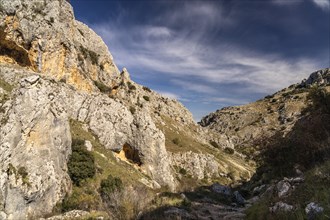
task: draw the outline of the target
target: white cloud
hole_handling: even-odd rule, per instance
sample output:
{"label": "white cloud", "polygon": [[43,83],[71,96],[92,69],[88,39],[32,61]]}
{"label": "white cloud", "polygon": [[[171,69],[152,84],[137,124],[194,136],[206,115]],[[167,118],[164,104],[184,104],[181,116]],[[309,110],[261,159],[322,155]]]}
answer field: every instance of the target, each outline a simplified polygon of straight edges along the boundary
{"label": "white cloud", "polygon": [[277,4],[275,5],[286,6],[295,5],[302,2],[304,0],[272,0],[272,3]]}
{"label": "white cloud", "polygon": [[152,26],[150,27],[146,27],[144,31],[147,36],[156,37],[169,37],[171,36],[171,32],[169,28],[161,26]]}
{"label": "white cloud", "polygon": [[312,0],[316,5],[317,6],[324,10],[329,10],[330,6],[330,0]]}
{"label": "white cloud", "polygon": [[208,98],[207,101],[214,102],[222,104],[224,103],[229,104],[246,104],[250,101],[243,99],[238,98],[234,98],[218,97],[210,97],[212,98]]}
{"label": "white cloud", "polygon": [[179,96],[176,94],[169,92],[165,91],[161,91],[157,90],[156,92],[160,94],[165,97],[172,99],[180,100],[180,96]]}
{"label": "white cloud", "polygon": [[[112,27],[105,24],[95,26],[96,30],[106,41],[115,59],[115,62],[120,66],[125,66],[130,69],[135,68],[143,69],[149,72],[162,73],[171,77],[179,78],[194,77],[200,80],[198,84],[188,84],[188,82],[180,80],[172,80],[173,83],[191,91],[206,93],[213,93],[217,91],[211,86],[207,86],[204,84],[238,83],[245,84],[251,92],[273,92],[284,87],[297,82],[308,76],[308,74],[320,67],[318,61],[303,58],[289,61],[276,54],[264,54],[248,51],[233,45],[218,45],[211,48],[207,45],[200,43],[200,38],[198,34],[190,38],[186,37],[184,33],[174,33],[170,28],[160,29],[154,32],[160,35],[167,35],[168,32],[177,35],[169,40],[165,39],[154,39],[145,41],[143,33],[147,32],[144,28],[150,31],[150,27],[135,27],[142,30],[137,37],[138,41],[132,40],[128,33],[117,27]],[[207,47],[208,51],[204,52]]]}
{"label": "white cloud", "polygon": [[210,86],[205,85],[197,83],[189,82],[190,81],[185,81],[174,79],[175,80],[171,80],[171,82],[182,87],[185,90],[198,92],[200,93],[213,94],[217,92],[218,91]]}
{"label": "white cloud", "polygon": [[[172,84],[186,90],[213,97],[211,101],[231,104],[246,103],[246,100],[234,99],[227,98],[228,94],[219,97],[217,86],[223,84],[238,84],[242,86],[236,88],[243,95],[251,93],[271,93],[297,82],[307,77],[312,72],[321,67],[319,61],[305,58],[293,59],[288,60],[279,54],[255,52],[246,49],[241,46],[227,43],[212,46],[205,41],[204,30],[209,29],[213,30],[217,27],[225,27],[229,24],[234,24],[232,20],[222,17],[222,9],[209,4],[204,5],[194,2],[190,4],[185,4],[183,8],[167,12],[161,19],[168,21],[167,25],[132,26],[128,27],[112,22],[92,25],[93,29],[105,40],[117,63],[121,67],[126,66],[129,70],[134,69],[144,70],[149,73],[162,74],[167,76]],[[182,98],[167,91],[161,91],[165,96],[182,100]],[[175,28],[175,24],[181,21],[184,28]],[[138,77],[150,77],[140,73]],[[132,72],[131,74],[139,74]]]}

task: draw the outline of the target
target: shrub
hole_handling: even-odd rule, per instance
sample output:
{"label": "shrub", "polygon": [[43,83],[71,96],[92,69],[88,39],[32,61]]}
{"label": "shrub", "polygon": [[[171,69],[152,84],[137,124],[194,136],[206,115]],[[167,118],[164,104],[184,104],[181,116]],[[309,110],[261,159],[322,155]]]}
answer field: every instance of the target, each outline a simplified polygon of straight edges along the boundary
{"label": "shrub", "polygon": [[131,105],[129,109],[132,114],[134,114],[136,111],[136,109],[132,106]]}
{"label": "shrub", "polygon": [[227,146],[224,150],[225,153],[233,155],[231,154],[234,154],[235,150],[234,152],[234,149],[228,147]]}
{"label": "shrub", "polygon": [[186,175],[187,173],[187,172],[184,168],[180,168],[179,173],[183,175]]}
{"label": "shrub", "polygon": [[102,206],[101,203],[100,199],[98,194],[94,189],[88,188],[73,187],[73,191],[70,195],[66,195],[62,203],[58,205],[59,206],[54,208],[59,209],[58,211],[62,212],[66,212],[72,210],[83,210],[87,211],[96,210],[100,207]]}
{"label": "shrub", "polygon": [[180,143],[180,142],[179,138],[175,138],[171,141],[176,145],[179,145]]}
{"label": "shrub", "polygon": [[87,150],[83,144],[85,142],[82,140],[73,140],[72,143],[72,153],[69,159],[68,164],[68,169],[70,177],[74,184],[78,186],[80,185],[81,181],[87,178],[91,178],[94,177],[96,170],[94,160],[94,156],[88,151]]}
{"label": "shrub", "polygon": [[219,145],[214,141],[210,141],[210,143],[213,147],[218,148],[219,148]]}
{"label": "shrub", "polygon": [[308,97],[313,103],[314,107],[319,108],[325,111],[330,112],[330,94],[325,88],[317,87],[312,87],[309,92]]}
{"label": "shrub", "polygon": [[143,86],[143,90],[149,92],[151,92],[151,89],[145,86]]}
{"label": "shrub", "polygon": [[111,194],[115,192],[116,191],[121,191],[123,188],[123,184],[120,178],[114,177],[111,175],[110,174],[107,178],[102,180],[100,186],[100,192],[102,197],[107,200],[108,199],[110,198]]}
{"label": "shrub", "polygon": [[129,90],[136,90],[136,88],[131,82],[127,82],[127,87],[128,85]]}
{"label": "shrub", "polygon": [[99,81],[94,81],[95,86],[98,87],[99,90],[103,93],[107,93],[111,91],[111,88],[106,85],[103,83]]}
{"label": "shrub", "polygon": [[150,100],[149,96],[143,96],[144,100],[146,101],[150,101]]}

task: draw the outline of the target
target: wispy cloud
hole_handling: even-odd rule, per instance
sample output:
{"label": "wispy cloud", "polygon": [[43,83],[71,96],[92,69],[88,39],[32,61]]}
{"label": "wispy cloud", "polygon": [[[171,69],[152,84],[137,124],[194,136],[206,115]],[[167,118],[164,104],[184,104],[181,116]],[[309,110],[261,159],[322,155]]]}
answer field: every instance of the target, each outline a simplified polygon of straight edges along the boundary
{"label": "wispy cloud", "polygon": [[329,10],[330,8],[330,0],[312,0],[316,5],[317,6],[324,10]]}
{"label": "wispy cloud", "polygon": [[181,86],[184,90],[193,91],[201,93],[213,94],[217,92],[218,91],[210,86],[197,83],[195,83],[187,81],[180,80],[174,79],[175,80],[171,80],[171,81],[173,84]]}
{"label": "wispy cloud", "polygon": [[180,96],[174,93],[169,92],[165,91],[161,91],[157,90],[156,92],[160,94],[165,97],[172,99],[180,100]]}
{"label": "wispy cloud", "polygon": [[276,5],[282,6],[286,6],[295,5],[300,3],[304,0],[272,0],[272,3]]}
{"label": "wispy cloud", "polygon": [[[158,92],[167,97],[189,102],[193,102],[197,100],[190,97],[193,92],[200,102],[226,103],[228,105],[235,104],[244,104],[248,102],[247,94],[260,94],[271,93],[297,82],[301,80],[317,69],[324,67],[318,56],[314,58],[301,56],[289,58],[270,49],[265,52],[250,49],[242,43],[238,44],[221,36],[220,32],[234,27],[238,22],[236,18],[226,16],[222,7],[213,4],[217,1],[205,2],[193,1],[188,3],[182,3],[181,7],[166,11],[158,17],[153,17],[153,22],[146,24],[131,24],[123,25],[120,20],[115,22],[111,21],[93,24],[89,24],[106,42],[115,59],[116,64],[122,67],[127,67],[131,74],[139,74],[139,77],[147,79],[152,74],[160,74],[166,77],[173,88],[188,92],[181,94],[168,90],[164,91],[164,87]],[[219,94],[219,87],[225,87],[229,85],[235,85],[235,97],[224,90],[224,93]],[[274,4],[283,5],[296,4],[302,1],[273,0]],[[329,0],[309,0],[323,8],[329,7]],[[216,45],[210,41],[214,38],[219,38]],[[134,73],[132,69],[144,70],[140,73]],[[300,25],[291,25],[290,27]]]}

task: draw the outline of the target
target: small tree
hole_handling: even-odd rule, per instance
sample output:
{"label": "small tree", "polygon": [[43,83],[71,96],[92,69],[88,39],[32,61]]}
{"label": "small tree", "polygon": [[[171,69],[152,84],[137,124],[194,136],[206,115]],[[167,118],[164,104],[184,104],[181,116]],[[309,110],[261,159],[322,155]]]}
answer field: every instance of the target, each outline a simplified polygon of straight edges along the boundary
{"label": "small tree", "polygon": [[115,192],[120,192],[123,188],[123,184],[120,178],[114,177],[110,174],[107,178],[102,180],[100,186],[100,192],[103,199],[107,202],[109,202],[110,199],[112,194]]}
{"label": "small tree", "polygon": [[311,88],[309,92],[308,97],[313,103],[314,107],[319,108],[328,112],[330,112],[330,93],[324,88],[316,86],[315,86]]}
{"label": "small tree", "polygon": [[83,144],[85,142],[81,140],[73,140],[72,143],[72,153],[69,159],[68,165],[68,169],[70,177],[74,184],[78,186],[80,185],[81,181],[87,178],[91,178],[94,177],[96,170],[94,160],[94,156],[88,151],[87,150]]}

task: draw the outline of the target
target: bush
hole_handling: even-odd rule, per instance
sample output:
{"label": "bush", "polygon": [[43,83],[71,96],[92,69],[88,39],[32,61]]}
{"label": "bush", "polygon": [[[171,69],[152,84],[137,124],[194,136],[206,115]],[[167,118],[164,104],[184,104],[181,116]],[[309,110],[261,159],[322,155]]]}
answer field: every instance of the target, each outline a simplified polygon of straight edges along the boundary
{"label": "bush", "polygon": [[91,188],[87,188],[73,187],[73,191],[70,195],[66,195],[62,203],[57,206],[59,207],[55,207],[55,209],[59,209],[58,211],[62,212],[66,212],[72,210],[83,210],[88,211],[95,210],[99,209],[102,205],[101,206],[101,201],[97,192]]}
{"label": "bush", "polygon": [[127,82],[128,89],[131,90],[136,90],[136,88],[131,82]]}
{"label": "bush", "polygon": [[327,112],[330,112],[330,94],[325,88],[317,87],[312,87],[309,92],[308,97],[313,103],[314,107],[319,108]]}
{"label": "bush", "polygon": [[234,154],[235,150],[231,148],[227,147],[224,149],[224,152],[231,155]]}
{"label": "bush", "polygon": [[213,147],[218,148],[219,148],[219,145],[214,141],[210,141],[210,143]]}
{"label": "bush", "polygon": [[180,143],[180,142],[179,138],[175,138],[171,141],[176,145],[179,145]]}
{"label": "bush", "polygon": [[106,178],[108,179],[104,179],[101,181],[100,190],[101,195],[104,199],[108,200],[115,191],[121,191],[123,188],[123,184],[120,178],[114,177],[111,175],[110,175]]}
{"label": "bush", "polygon": [[99,90],[103,93],[107,93],[111,91],[111,88],[106,85],[103,83],[99,81],[94,81],[95,86],[98,87]]}
{"label": "bush", "polygon": [[85,148],[83,140],[73,140],[72,143],[72,153],[69,159],[68,164],[68,169],[70,177],[74,184],[78,186],[80,185],[81,181],[87,178],[91,178],[95,176],[96,169],[94,161],[94,156]]}
{"label": "bush", "polygon": [[132,114],[134,114],[136,111],[136,109],[132,106],[131,105],[129,109]]}
{"label": "bush", "polygon": [[187,172],[184,168],[180,168],[179,173],[183,175],[186,175],[187,173]]}
{"label": "bush", "polygon": [[143,86],[143,90],[149,92],[151,92],[151,89],[145,86]]}
{"label": "bush", "polygon": [[150,100],[149,96],[143,96],[144,100],[146,101],[150,101]]}

